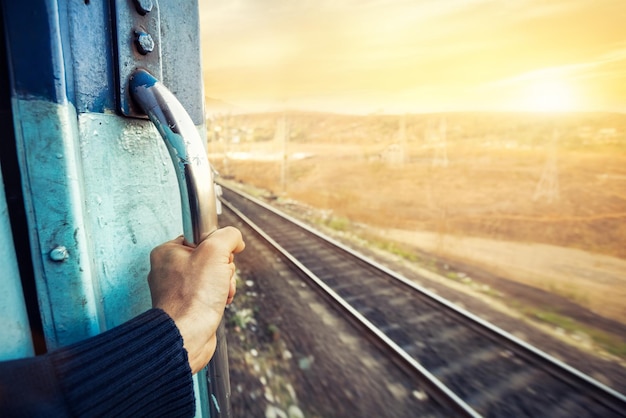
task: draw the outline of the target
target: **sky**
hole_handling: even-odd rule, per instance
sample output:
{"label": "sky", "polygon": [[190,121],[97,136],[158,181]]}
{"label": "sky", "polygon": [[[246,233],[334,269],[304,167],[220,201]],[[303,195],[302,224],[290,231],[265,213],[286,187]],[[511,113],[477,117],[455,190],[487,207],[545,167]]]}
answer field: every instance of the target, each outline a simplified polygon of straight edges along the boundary
{"label": "sky", "polygon": [[231,104],[242,111],[259,111],[292,109],[364,114],[457,111],[611,111],[626,112],[626,0],[250,0],[200,0],[200,10],[205,96]]}

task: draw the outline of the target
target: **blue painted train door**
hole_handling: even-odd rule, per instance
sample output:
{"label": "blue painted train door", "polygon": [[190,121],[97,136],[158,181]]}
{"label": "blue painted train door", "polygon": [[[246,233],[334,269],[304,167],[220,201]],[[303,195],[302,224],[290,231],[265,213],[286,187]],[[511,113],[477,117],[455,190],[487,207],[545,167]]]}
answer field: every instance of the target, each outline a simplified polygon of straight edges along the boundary
{"label": "blue painted train door", "polygon": [[[78,341],[113,327],[150,308],[150,298],[146,280],[149,269],[149,252],[153,247],[182,233],[180,199],[176,177],[167,151],[157,131],[147,119],[138,118],[126,91],[128,75],[137,66],[149,69],[179,98],[201,135],[205,137],[198,12],[197,2],[188,0],[147,1],[37,0],[1,2],[5,49],[2,62],[9,77],[4,116],[11,115],[14,135],[7,135],[5,117],[3,142],[12,141],[13,151],[3,151],[2,170],[10,190],[0,190],[0,245],[3,269],[0,279],[0,340],[12,342],[1,346],[0,359],[18,358]],[[196,414],[205,416],[206,394],[202,393]],[[24,220],[8,223],[8,206]],[[25,240],[26,246],[17,244],[16,237]]]}

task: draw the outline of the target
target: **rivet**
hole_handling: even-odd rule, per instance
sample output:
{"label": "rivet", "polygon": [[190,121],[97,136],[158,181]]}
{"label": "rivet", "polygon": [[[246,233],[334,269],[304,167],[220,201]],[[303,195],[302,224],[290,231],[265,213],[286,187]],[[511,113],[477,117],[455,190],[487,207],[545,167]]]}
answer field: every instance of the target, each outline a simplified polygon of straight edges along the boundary
{"label": "rivet", "polygon": [[140,31],[135,31],[136,38],[135,41],[139,54],[145,55],[153,51],[155,46],[154,41],[150,34]]}
{"label": "rivet", "polygon": [[139,14],[143,16],[151,11],[153,7],[153,3],[152,0],[134,0],[134,2],[136,9]]}
{"label": "rivet", "polygon": [[62,262],[66,260],[69,256],[69,253],[66,247],[62,246],[59,246],[50,251],[49,256],[52,261],[58,262]]}

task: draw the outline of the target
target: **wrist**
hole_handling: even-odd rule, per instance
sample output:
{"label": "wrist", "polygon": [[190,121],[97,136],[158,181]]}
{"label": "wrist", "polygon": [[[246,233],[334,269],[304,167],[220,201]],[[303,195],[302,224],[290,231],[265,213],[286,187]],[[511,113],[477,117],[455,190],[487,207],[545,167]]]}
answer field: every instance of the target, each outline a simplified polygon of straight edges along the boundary
{"label": "wrist", "polygon": [[188,361],[193,375],[201,370],[209,361],[215,352],[216,346],[216,331],[222,317],[208,308],[196,314],[189,312],[177,317],[171,316],[183,340],[183,346],[187,354]]}

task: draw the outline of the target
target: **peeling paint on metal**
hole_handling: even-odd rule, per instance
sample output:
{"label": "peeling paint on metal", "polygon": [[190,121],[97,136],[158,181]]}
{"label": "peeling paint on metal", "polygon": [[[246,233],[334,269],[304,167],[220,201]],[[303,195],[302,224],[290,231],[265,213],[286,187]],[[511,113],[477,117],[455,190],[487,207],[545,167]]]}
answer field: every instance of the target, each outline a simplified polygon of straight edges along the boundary
{"label": "peeling paint on metal", "polygon": [[149,269],[149,253],[153,247],[182,233],[182,225],[178,185],[164,144],[151,122],[104,114],[86,113],[79,115],[78,121],[81,143],[86,213],[91,230],[94,265],[98,266],[94,277],[100,284],[105,301],[103,307],[106,328],[110,328],[151,307],[146,279]]}

